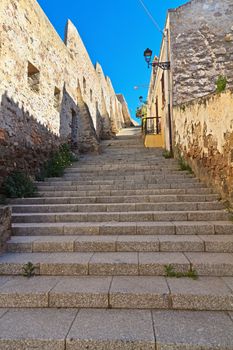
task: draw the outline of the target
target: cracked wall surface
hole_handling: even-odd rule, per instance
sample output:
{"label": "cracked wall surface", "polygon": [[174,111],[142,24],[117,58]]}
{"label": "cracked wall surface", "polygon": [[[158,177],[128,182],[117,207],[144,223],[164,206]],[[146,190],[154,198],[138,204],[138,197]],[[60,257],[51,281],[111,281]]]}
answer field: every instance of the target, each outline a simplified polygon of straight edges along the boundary
{"label": "cracked wall surface", "polygon": [[215,93],[175,107],[173,112],[174,124],[174,141],[176,153],[181,153],[191,166],[197,176],[208,184],[215,188],[225,198],[233,202],[233,89],[222,93]]}
{"label": "cracked wall surface", "polygon": [[173,88],[173,105],[197,98],[215,91],[217,78],[221,75],[227,77],[228,87],[233,87],[233,4],[232,0],[192,0],[192,1],[174,10],[170,10],[168,18],[170,29],[171,61]]}

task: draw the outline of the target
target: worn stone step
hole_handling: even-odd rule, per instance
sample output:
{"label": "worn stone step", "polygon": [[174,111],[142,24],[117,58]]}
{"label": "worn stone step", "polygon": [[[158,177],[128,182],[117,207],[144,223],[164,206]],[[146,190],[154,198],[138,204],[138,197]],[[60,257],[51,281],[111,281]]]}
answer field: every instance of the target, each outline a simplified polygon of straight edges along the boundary
{"label": "worn stone step", "polygon": [[126,350],[131,349],[137,350],[172,349],[181,350],[185,349],[194,350],[200,349],[205,350],[233,350],[233,328],[232,312],[158,310],[115,310],[94,308],[90,309],[46,309],[42,308],[22,309],[14,309],[3,308],[1,312],[0,332],[1,336],[0,343],[0,349],[15,349],[17,343],[17,350],[22,350],[30,347],[49,350],[62,350],[93,349],[97,350],[108,349]]}
{"label": "worn stone step", "polygon": [[224,209],[223,203],[216,201],[218,202],[173,202],[168,203],[164,202],[158,203],[124,203],[104,204],[106,203],[98,204],[58,204],[26,205],[13,205],[12,208],[13,213],[45,213],[52,212],[50,213],[61,212],[121,212],[144,211],[180,211],[184,211],[191,210],[189,211],[219,210]]}
{"label": "worn stone step", "polygon": [[131,349],[137,350],[172,349],[181,350],[185,349],[194,350],[200,349],[205,350],[233,350],[233,317],[232,312],[158,310],[115,310],[94,308],[90,309],[46,309],[42,308],[22,309],[13,309],[5,308],[0,310],[1,315],[0,330],[0,349],[16,349],[15,344],[17,344],[17,350],[22,350],[30,347],[49,350],[62,350],[93,349],[97,350],[108,349],[126,350]]}
{"label": "worn stone step", "polygon": [[124,196],[88,197],[54,197],[48,198],[50,197],[21,198],[13,199],[9,202],[13,205],[11,206],[20,205],[34,205],[57,204],[83,204],[100,203],[104,204],[111,203],[144,203],[169,203],[174,202],[178,203],[183,202],[193,202],[202,203],[204,202],[209,203],[218,201],[220,203],[219,199],[219,195],[214,194],[204,195],[190,195],[186,194],[182,195],[167,195],[144,195]]}
{"label": "worn stone step", "polygon": [[112,221],[121,222],[136,222],[140,217],[140,221],[164,222],[169,221],[221,221],[228,220],[230,215],[227,211],[223,210],[201,210],[197,211],[148,211],[114,212],[77,212],[40,213],[16,213],[12,214],[12,223],[41,223],[46,222],[50,223],[61,222],[108,222]]}
{"label": "worn stone step", "polygon": [[191,182],[193,183],[182,181],[184,182],[172,183],[174,182],[168,183],[156,183],[158,184],[152,183],[136,183],[132,182],[110,185],[93,185],[61,186],[38,186],[39,193],[48,192],[74,191],[72,192],[81,191],[94,191],[117,190],[135,190],[139,189],[143,190],[154,189],[190,189],[190,188],[194,189],[199,188],[199,189],[206,188],[206,186],[198,182]]}
{"label": "worn stone step", "polygon": [[209,188],[160,188],[162,189],[156,188],[158,189],[143,189],[125,190],[127,189],[121,190],[93,190],[85,191],[82,189],[79,191],[40,191],[39,196],[42,197],[68,197],[99,196],[122,196],[145,195],[149,195],[172,194],[176,195],[181,194],[200,194],[202,195],[213,194],[213,190]]}
{"label": "worn stone step", "polygon": [[61,181],[57,181],[35,182],[37,188],[49,187],[57,189],[61,187],[70,187],[70,190],[78,186],[87,186],[91,185],[95,186],[97,185],[101,186],[106,185],[117,185],[124,184],[125,186],[133,182],[136,184],[145,184],[143,183],[151,184],[164,183],[164,184],[181,182],[193,184],[191,183],[200,183],[196,178],[192,177],[180,177],[176,176],[172,177],[168,177],[148,176],[149,177],[142,176],[126,177],[126,176],[122,178],[117,178],[110,180],[109,179],[105,180],[90,180],[86,179],[86,180],[82,179],[71,181],[67,180]]}
{"label": "worn stone step", "polygon": [[7,243],[7,248],[9,252],[80,252],[115,252],[128,252],[132,251],[137,252],[189,252],[201,252],[205,251],[210,252],[226,252],[233,253],[233,234],[231,235],[118,235],[99,235],[93,236],[89,235],[71,236],[13,236]]}
{"label": "worn stone step", "polygon": [[233,277],[199,277],[196,281],[189,278],[173,278],[142,276],[117,276],[111,277],[105,276],[58,277],[37,276],[29,279],[22,277],[0,277],[0,308],[95,308],[128,309],[158,309],[191,310],[233,311]]}
{"label": "worn stone step", "polygon": [[233,232],[233,223],[228,221],[198,221],[157,222],[140,222],[90,222],[86,223],[82,222],[56,223],[20,223],[12,224],[12,234],[21,236],[56,235],[171,235],[175,234],[180,235],[215,235],[213,234],[222,235],[231,235]]}
{"label": "worn stone step", "polygon": [[64,253],[8,253],[0,256],[0,275],[21,275],[23,272],[23,267],[29,262],[33,263],[35,267],[35,273],[39,275],[57,276],[58,275],[68,276],[85,275],[101,275],[105,276],[125,275],[129,276],[133,275],[152,276],[165,276],[166,272],[165,267],[169,265],[173,266],[176,272],[188,272],[191,268],[196,270],[199,276],[232,276],[233,272],[233,254],[227,253],[191,252],[186,252],[182,253],[178,252],[174,253],[170,252],[99,252],[93,253],[68,252]]}
{"label": "worn stone step", "polygon": [[151,170],[146,171],[148,172],[139,172],[135,173],[135,172],[125,174],[125,173],[120,174],[118,173],[110,175],[108,174],[104,175],[90,174],[89,175],[85,174],[71,175],[75,178],[73,181],[70,175],[70,178],[66,176],[59,178],[45,178],[44,183],[49,183],[57,185],[63,182],[72,184],[76,184],[81,181],[90,182],[94,184],[97,183],[110,182],[118,180],[125,180],[139,178],[139,179],[152,178],[154,177],[159,178],[168,178],[172,179],[176,178],[185,178],[194,179],[195,176],[186,172],[175,171],[168,173],[164,171],[159,172]]}

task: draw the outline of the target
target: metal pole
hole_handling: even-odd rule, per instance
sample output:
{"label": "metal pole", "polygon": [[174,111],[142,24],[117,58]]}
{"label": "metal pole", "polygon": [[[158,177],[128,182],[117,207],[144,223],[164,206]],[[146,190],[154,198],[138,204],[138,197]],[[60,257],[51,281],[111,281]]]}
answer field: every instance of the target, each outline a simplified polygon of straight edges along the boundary
{"label": "metal pole", "polygon": [[[168,114],[168,118],[169,136],[169,140],[170,152],[173,152],[172,135],[172,122],[171,117],[172,119],[171,112],[171,88],[170,73],[170,69],[168,69],[167,72],[167,79],[168,93],[167,100]],[[165,29],[165,33],[166,55],[166,61],[168,62],[170,61],[169,48],[169,42],[168,33],[168,29]]]}

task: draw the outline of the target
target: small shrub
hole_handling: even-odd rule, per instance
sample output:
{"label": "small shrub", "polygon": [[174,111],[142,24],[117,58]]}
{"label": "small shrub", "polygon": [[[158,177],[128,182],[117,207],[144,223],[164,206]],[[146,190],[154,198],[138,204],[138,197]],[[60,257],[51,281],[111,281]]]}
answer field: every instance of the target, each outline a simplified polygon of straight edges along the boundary
{"label": "small shrub", "polygon": [[64,144],[60,146],[58,151],[53,155],[51,159],[46,162],[44,166],[36,176],[36,180],[39,181],[43,181],[47,177],[61,177],[64,173],[65,168],[70,165],[75,161],[78,161],[78,158],[71,152],[70,147],[66,144]]}
{"label": "small shrub", "polygon": [[2,188],[4,195],[5,195],[10,198],[15,198],[32,197],[35,193],[37,189],[35,185],[28,175],[25,174],[20,171],[14,171],[7,177],[3,183]]}
{"label": "small shrub", "polygon": [[190,278],[196,280],[198,279],[198,274],[196,270],[192,269],[191,269],[187,272],[176,272],[173,266],[171,264],[169,265],[165,265],[165,273],[167,277],[173,277],[178,278],[185,277]]}
{"label": "small shrub", "polygon": [[35,275],[35,271],[36,267],[32,264],[34,263],[29,262],[23,266],[23,276],[29,278],[34,276]]}
{"label": "small shrub", "polygon": [[216,83],[216,92],[220,93],[221,92],[222,92],[226,89],[227,81],[226,77],[221,75],[220,75],[217,80]]}
{"label": "small shrub", "polygon": [[173,153],[171,151],[165,150],[164,149],[163,156],[165,159],[169,159],[173,158]]}
{"label": "small shrub", "polygon": [[4,205],[7,204],[7,199],[5,195],[0,194],[0,205]]}
{"label": "small shrub", "polygon": [[179,167],[181,171],[188,171],[189,173],[193,173],[192,169],[186,161],[180,156],[179,155],[178,161]]}

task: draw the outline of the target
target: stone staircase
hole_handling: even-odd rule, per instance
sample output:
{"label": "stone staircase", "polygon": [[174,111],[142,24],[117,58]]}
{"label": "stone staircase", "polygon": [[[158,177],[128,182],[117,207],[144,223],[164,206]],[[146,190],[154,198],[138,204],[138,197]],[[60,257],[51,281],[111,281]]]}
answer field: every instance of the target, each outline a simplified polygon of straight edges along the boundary
{"label": "stone staircase", "polygon": [[[137,129],[126,129],[120,133],[116,140],[102,143],[103,154],[85,156],[66,171],[63,178],[48,179],[38,184],[40,197],[12,200],[13,218],[13,237],[8,243],[8,252],[0,257],[0,349],[29,350],[33,349],[54,350],[102,349],[147,350],[233,350],[233,223],[229,214],[224,208],[218,195],[201,183],[191,174],[180,171],[176,160],[162,158],[162,150],[144,149]],[[37,276],[30,278],[22,277],[23,267],[32,261]],[[169,277],[169,264],[176,273],[191,274],[198,273],[198,279]]]}

